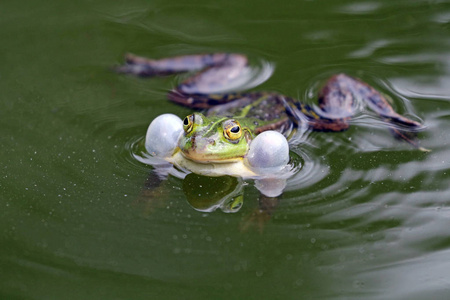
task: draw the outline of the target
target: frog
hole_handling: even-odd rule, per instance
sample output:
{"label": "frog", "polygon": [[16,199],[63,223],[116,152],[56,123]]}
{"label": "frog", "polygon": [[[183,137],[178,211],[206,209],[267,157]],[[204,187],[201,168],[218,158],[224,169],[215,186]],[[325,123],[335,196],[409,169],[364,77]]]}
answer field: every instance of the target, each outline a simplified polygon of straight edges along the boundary
{"label": "frog", "polygon": [[267,173],[275,177],[287,172],[289,159],[289,141],[299,129],[326,132],[339,132],[347,130],[354,115],[361,101],[384,121],[393,135],[422,151],[428,151],[419,145],[415,135],[425,127],[419,122],[406,117],[396,112],[390,103],[389,98],[361,79],[342,73],[332,75],[326,82],[318,93],[318,106],[309,105],[291,97],[276,92],[258,91],[225,91],[228,87],[248,70],[249,64],[247,55],[236,53],[209,53],[176,56],[157,59],[151,59],[131,54],[126,54],[124,64],[116,68],[117,72],[143,77],[163,76],[189,72],[193,73],[167,93],[167,98],[172,102],[198,111],[187,116],[182,120],[173,115],[164,115],[155,119],[150,125],[147,132],[145,145],[148,152],[155,156],[163,157],[167,161],[179,167],[202,175],[215,176],[227,175],[243,177],[257,177]]}
{"label": "frog", "polygon": [[426,127],[419,122],[397,113],[392,107],[390,98],[359,78],[342,73],[333,75],[326,80],[317,96],[318,106],[310,105],[292,97],[270,91],[234,91],[233,87],[250,68],[247,56],[239,53],[208,53],[184,55],[157,59],[151,59],[131,54],[125,55],[125,63],[114,68],[116,72],[141,77],[155,77],[189,73],[178,85],[167,93],[167,100],[195,111],[182,119],[171,113],[160,115],[151,121],[144,139],[145,156],[135,155],[137,159],[154,167],[154,172],[150,173],[139,201],[143,201],[149,208],[159,204],[168,191],[162,186],[169,174],[184,180],[182,188],[188,202],[192,208],[203,213],[219,209],[226,213],[237,213],[243,205],[244,193],[247,179],[251,179],[259,193],[257,209],[245,220],[244,230],[253,224],[261,231],[264,224],[271,218],[283,195],[288,179],[301,170],[301,159],[295,158],[296,152],[288,149],[299,141],[295,137],[308,131],[325,132],[341,132],[348,129],[354,116],[363,104],[379,116],[394,137],[411,145],[414,150],[430,151],[420,146],[416,135]]}

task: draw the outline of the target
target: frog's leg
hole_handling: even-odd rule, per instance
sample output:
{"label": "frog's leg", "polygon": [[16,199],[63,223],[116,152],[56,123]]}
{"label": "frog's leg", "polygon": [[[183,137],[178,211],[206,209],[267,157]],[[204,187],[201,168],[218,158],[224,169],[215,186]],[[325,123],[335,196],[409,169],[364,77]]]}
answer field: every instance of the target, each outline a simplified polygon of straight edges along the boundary
{"label": "frog's leg", "polygon": [[145,182],[144,187],[141,191],[136,200],[134,204],[142,207],[145,215],[152,213],[155,209],[163,206],[166,201],[169,197],[169,188],[165,185],[167,174],[160,174],[168,172],[167,166],[163,168],[167,170],[158,170],[158,166],[154,168],[156,169],[149,173],[147,180]]}
{"label": "frog's leg", "polygon": [[382,94],[366,83],[360,80],[344,74],[339,74],[331,77],[319,94],[319,106],[321,110],[320,114],[325,117],[337,116],[339,120],[348,119],[354,114],[356,106],[356,101],[361,100],[365,102],[369,108],[379,115],[385,121],[392,124],[389,128],[393,135],[397,138],[404,140],[417,148],[422,149],[415,138],[417,131],[423,128],[421,124],[413,120],[407,118],[397,113]]}
{"label": "frog's leg", "polygon": [[422,128],[421,124],[405,117],[397,113],[382,94],[366,83],[345,74],[339,74],[331,77],[319,93],[318,101],[320,110],[314,109],[297,101],[290,101],[286,107],[289,115],[298,119],[299,115],[304,117],[312,130],[319,131],[342,131],[348,129],[350,121],[356,110],[358,104],[357,101],[364,101],[370,109],[377,113],[380,117],[393,125],[389,128],[395,137],[402,139],[414,146],[421,149],[415,139],[416,132]]}
{"label": "frog's leg", "polygon": [[349,76],[345,74],[339,74],[331,77],[323,88],[319,94],[319,105],[325,116],[338,116],[349,117],[353,115],[356,107],[355,102],[359,99],[365,101],[369,108],[375,112],[381,117],[391,123],[400,125],[414,129],[422,128],[421,124],[396,113],[384,96],[368,84],[358,79]]}
{"label": "frog's leg", "polygon": [[308,128],[314,131],[329,132],[331,131],[334,132],[344,131],[348,129],[350,124],[349,123],[350,117],[337,117],[327,116],[317,111],[312,107],[292,98],[286,97],[282,97],[287,114],[297,127],[302,127],[306,125]]}
{"label": "frog's leg", "polygon": [[241,226],[241,231],[246,231],[250,229],[250,227],[256,228],[261,233],[262,233],[265,225],[271,218],[273,214],[280,202],[282,196],[274,197],[269,197],[264,195],[261,192],[258,201],[258,207],[248,216],[244,217],[243,222]]}
{"label": "frog's leg", "polygon": [[224,90],[234,80],[241,76],[247,67],[247,60],[246,56],[239,54],[217,53],[213,54],[206,54],[181,56],[156,60],[140,57],[130,54],[126,55],[126,64],[115,69],[121,73],[128,73],[143,77],[154,76],[159,76],[186,72],[195,71],[201,71],[196,74],[188,78],[180,84],[168,94],[169,100],[181,105],[193,108],[208,108],[212,106],[229,102],[241,97],[240,93],[221,94],[220,91]]}

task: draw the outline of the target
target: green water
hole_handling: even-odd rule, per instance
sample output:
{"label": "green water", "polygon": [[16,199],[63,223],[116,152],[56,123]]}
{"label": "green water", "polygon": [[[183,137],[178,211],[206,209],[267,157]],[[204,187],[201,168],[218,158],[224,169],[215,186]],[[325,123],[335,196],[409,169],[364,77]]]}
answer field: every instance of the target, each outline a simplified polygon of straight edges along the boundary
{"label": "green water", "polygon": [[[450,4],[446,1],[403,0],[345,1],[287,1],[282,3],[258,1],[128,1],[3,1],[0,5],[0,172],[0,299],[445,299],[450,297],[450,148]],[[259,194],[251,181],[246,183],[244,206],[235,214],[196,211],[183,195],[183,180],[169,176],[156,199],[143,196],[145,183],[153,169],[133,159],[132,144],[143,137],[150,121],[160,114],[170,112],[182,117],[190,111],[167,102],[164,95],[180,78],[172,77],[144,80],[111,73],[109,68],[121,62],[126,52],[153,57],[220,51],[246,53],[254,62],[267,61],[275,65],[274,75],[259,88],[276,91],[313,103],[317,82],[336,72],[346,72],[360,77],[392,96],[396,110],[424,121],[428,130],[420,134],[421,144],[433,152],[422,153],[394,139],[369,115],[358,117],[350,130],[343,133],[312,133],[294,150],[307,160],[309,167],[290,179],[280,204],[261,228],[255,217]]]}

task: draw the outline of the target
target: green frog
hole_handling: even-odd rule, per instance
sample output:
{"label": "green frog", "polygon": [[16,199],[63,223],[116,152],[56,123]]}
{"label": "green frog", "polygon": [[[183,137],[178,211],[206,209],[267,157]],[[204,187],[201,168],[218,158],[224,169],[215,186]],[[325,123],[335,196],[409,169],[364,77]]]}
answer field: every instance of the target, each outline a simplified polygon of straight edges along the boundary
{"label": "green frog", "polygon": [[418,122],[405,117],[395,112],[386,97],[365,82],[345,74],[337,74],[328,79],[318,95],[318,107],[312,107],[290,97],[272,92],[223,92],[249,70],[247,57],[241,54],[225,53],[188,55],[155,60],[128,54],[124,65],[117,67],[118,72],[145,77],[158,76],[195,71],[194,75],[189,77],[168,93],[168,100],[193,109],[203,110],[203,113],[195,112],[182,120],[171,114],[159,116],[150,125],[147,133],[145,145],[149,153],[177,166],[199,174],[211,176],[229,175],[243,177],[256,177],[266,174],[276,177],[288,171],[289,152],[288,141],[299,128],[316,131],[343,131],[349,128],[350,121],[362,101],[385,121],[394,136],[407,142],[416,148],[425,151],[417,142],[415,134],[424,127]]}

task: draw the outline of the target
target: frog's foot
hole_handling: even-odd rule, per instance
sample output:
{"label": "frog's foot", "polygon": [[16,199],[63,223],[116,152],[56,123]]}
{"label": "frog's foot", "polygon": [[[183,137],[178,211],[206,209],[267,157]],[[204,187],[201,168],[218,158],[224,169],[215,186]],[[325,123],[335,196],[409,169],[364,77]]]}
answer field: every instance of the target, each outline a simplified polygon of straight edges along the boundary
{"label": "frog's foot", "polygon": [[156,187],[148,188],[144,188],[139,195],[135,201],[134,204],[141,207],[144,215],[148,215],[160,208],[162,208],[169,198],[168,189],[163,185]]}
{"label": "frog's foot", "polygon": [[160,75],[171,74],[167,72],[162,72],[156,68],[154,60],[149,59],[131,54],[126,54],[125,59],[125,64],[115,67],[114,71],[125,74],[131,74],[137,76],[144,77],[148,77]]}
{"label": "frog's foot", "polygon": [[421,123],[410,119],[399,114],[394,112],[389,115],[382,115],[380,116],[386,117],[388,122],[405,126],[411,129],[412,130],[417,131],[425,128],[424,127]]}
{"label": "frog's foot", "polygon": [[261,233],[263,232],[265,224],[270,220],[271,216],[269,213],[260,209],[256,209],[251,215],[245,217],[241,226],[241,231],[246,232],[244,231],[248,231],[251,228],[255,228]]}
{"label": "frog's foot", "polygon": [[397,139],[402,140],[408,143],[414,147],[415,148],[423,152],[429,152],[432,150],[421,147],[417,138],[417,133],[418,132],[405,130],[393,127],[390,127],[389,129],[393,136]]}
{"label": "frog's foot", "polygon": [[166,170],[159,170],[156,167],[155,171],[150,173],[145,183],[143,188],[140,193],[134,201],[133,205],[141,207],[145,215],[152,213],[156,208],[160,208],[166,203],[169,198],[169,193],[170,189],[165,185],[165,178],[167,177]]}
{"label": "frog's foot", "polygon": [[392,111],[386,114],[380,114],[383,120],[388,124],[388,128],[392,135],[397,139],[406,142],[411,145],[415,148],[421,151],[426,152],[431,151],[420,146],[420,143],[417,137],[418,133],[419,132],[424,130],[425,126],[418,122],[401,115],[392,110]]}
{"label": "frog's foot", "polygon": [[259,207],[250,215],[244,218],[241,228],[242,231],[247,231],[251,227],[257,228],[260,233],[262,233],[265,225],[271,218],[272,215],[279,203],[280,199],[279,197],[268,197],[262,194],[261,193],[259,201]]}

